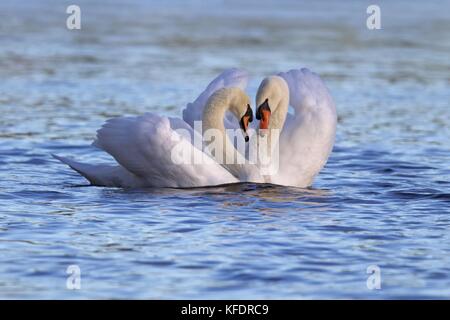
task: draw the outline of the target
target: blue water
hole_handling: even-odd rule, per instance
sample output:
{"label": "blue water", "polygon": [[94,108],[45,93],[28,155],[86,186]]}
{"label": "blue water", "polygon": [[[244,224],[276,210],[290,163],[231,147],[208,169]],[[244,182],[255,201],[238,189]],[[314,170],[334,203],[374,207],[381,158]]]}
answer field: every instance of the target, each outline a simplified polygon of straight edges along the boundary
{"label": "blue water", "polygon": [[[244,5],[233,1],[151,3],[135,0],[122,4],[118,1],[77,1],[82,11],[82,30],[70,31],[65,28],[65,3],[46,0],[33,3],[2,0],[0,7],[0,298],[291,298],[450,298],[450,54],[448,2],[434,1],[412,5],[408,1],[379,2],[382,12],[382,30],[368,31],[365,25],[367,2],[251,2]],[[108,118],[151,111],[173,116],[179,115],[183,106],[194,98],[216,74],[228,67],[244,67],[253,75],[248,91],[253,97],[261,78],[274,72],[306,66],[322,75],[336,101],[339,117],[336,145],[327,165],[310,189],[303,189],[247,184],[186,190],[166,189],[125,189],[92,187],[81,177],[52,158],[51,152],[93,162],[107,158],[90,146],[96,130]],[[69,290],[66,286],[68,265],[78,265],[81,272],[81,290]],[[381,272],[381,289],[369,290],[367,267],[377,265]]]}

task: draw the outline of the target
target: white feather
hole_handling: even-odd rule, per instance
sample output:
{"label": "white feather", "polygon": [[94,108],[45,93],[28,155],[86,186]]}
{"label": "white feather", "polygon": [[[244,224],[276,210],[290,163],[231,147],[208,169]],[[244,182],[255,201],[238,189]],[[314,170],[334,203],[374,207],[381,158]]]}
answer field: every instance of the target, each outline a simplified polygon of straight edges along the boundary
{"label": "white feather", "polygon": [[289,103],[295,110],[294,116],[289,113],[281,134],[279,152],[280,158],[279,173],[273,177],[272,182],[278,184],[305,187],[311,185],[315,177],[325,165],[334,145],[337,118],[335,104],[327,88],[319,76],[306,68],[278,73],[287,82],[289,89]]}

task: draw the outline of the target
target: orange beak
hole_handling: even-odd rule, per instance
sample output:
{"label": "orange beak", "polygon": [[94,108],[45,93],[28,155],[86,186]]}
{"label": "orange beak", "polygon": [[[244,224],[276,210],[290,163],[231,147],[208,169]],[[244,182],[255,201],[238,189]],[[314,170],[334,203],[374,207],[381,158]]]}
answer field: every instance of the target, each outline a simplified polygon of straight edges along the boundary
{"label": "orange beak", "polygon": [[249,122],[252,122],[253,120],[253,113],[251,109],[250,105],[247,105],[247,109],[246,113],[242,117],[240,121],[240,126],[244,133],[244,138],[247,143],[249,141],[249,137],[247,133]]}
{"label": "orange beak", "polygon": [[251,116],[243,116],[242,120],[243,128],[244,132],[246,132],[248,128],[250,117]]}
{"label": "orange beak", "polygon": [[260,120],[260,129],[268,129],[270,121],[271,111],[268,101],[268,99],[266,99],[263,104],[260,105],[257,111],[256,116],[257,119]]}
{"label": "orange beak", "polygon": [[264,110],[261,112],[260,129],[268,129],[269,125],[270,118],[271,112],[266,110]]}

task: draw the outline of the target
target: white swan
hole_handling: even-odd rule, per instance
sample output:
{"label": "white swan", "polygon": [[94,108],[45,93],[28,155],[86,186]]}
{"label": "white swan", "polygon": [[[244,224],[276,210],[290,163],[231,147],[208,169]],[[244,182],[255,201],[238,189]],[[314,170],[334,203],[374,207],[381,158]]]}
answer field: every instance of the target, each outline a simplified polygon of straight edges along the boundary
{"label": "white swan", "polygon": [[[315,177],[324,166],[332,150],[335,138],[337,118],[335,105],[328,90],[318,75],[305,68],[298,70],[294,70],[264,79],[259,87],[256,98],[256,117],[260,122],[260,130],[268,129],[269,142],[271,138],[272,128],[281,130],[279,141],[279,159],[278,170],[275,174],[264,176],[265,182],[282,185],[301,187],[306,187],[311,185]],[[288,113],[289,104],[294,108],[294,114]]]}
{"label": "white swan", "polygon": [[[192,136],[199,134],[194,131],[194,120],[199,114],[203,114],[204,119],[203,124],[204,129],[215,129],[220,131],[223,135],[224,154],[231,153],[237,153],[233,144],[225,133],[224,118],[227,111],[239,120],[241,127],[245,132],[251,116],[250,102],[249,98],[240,87],[245,87],[247,81],[246,74],[236,69],[231,69],[218,76],[197,99],[194,103],[188,105],[183,114],[185,121],[178,118],[169,118],[151,114],[135,117],[122,117],[108,120],[97,133],[97,138],[93,145],[105,151],[114,157],[119,165],[99,164],[95,165],[81,163],[62,157],[54,155],[57,159],[66,164],[89,180],[94,185],[124,187],[167,187],[180,188],[217,185],[245,181],[262,181],[257,169],[238,164],[227,164],[221,165],[213,160],[206,163],[173,163],[172,152],[176,147],[179,152],[193,153],[193,157],[198,159],[207,155],[192,145],[193,142],[174,130],[181,129],[187,130]],[[232,118],[226,117],[225,122],[231,122]]]}

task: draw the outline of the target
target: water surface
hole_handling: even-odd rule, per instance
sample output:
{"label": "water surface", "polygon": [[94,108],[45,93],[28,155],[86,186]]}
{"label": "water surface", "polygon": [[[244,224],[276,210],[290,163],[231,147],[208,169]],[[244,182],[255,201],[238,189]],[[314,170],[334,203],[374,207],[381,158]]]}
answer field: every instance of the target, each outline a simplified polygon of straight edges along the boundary
{"label": "water surface", "polygon": [[[448,3],[437,1],[411,4],[405,1],[382,2],[382,30],[370,31],[365,27],[367,1],[326,2],[232,2],[213,1],[206,3],[128,1],[126,6],[118,1],[77,1],[82,10],[82,30],[70,31],[65,28],[65,3],[47,0],[34,3],[0,2],[0,298],[382,298],[450,298],[450,110],[450,54]],[[248,91],[253,96],[261,78],[274,72],[306,66],[323,76],[335,99],[339,116],[337,140],[331,159],[310,189],[244,184],[186,190],[164,189],[126,189],[90,187],[82,177],[50,157],[51,152],[91,162],[108,159],[90,146],[96,131],[107,118],[123,115],[136,115],[151,111],[176,117],[187,102],[192,101],[211,79],[228,66],[249,69],[252,78]],[[81,290],[66,290],[67,266],[75,264],[81,268]],[[382,290],[368,290],[366,269],[373,264],[381,268]]]}

